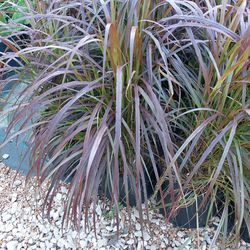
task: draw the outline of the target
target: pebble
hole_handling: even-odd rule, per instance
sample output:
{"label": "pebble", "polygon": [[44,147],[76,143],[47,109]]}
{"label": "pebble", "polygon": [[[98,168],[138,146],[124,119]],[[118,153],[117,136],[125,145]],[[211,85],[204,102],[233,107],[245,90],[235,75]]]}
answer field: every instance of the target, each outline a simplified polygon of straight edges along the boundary
{"label": "pebble", "polygon": [[201,250],[206,250],[206,244],[205,241],[202,245]]}
{"label": "pebble", "polygon": [[163,240],[167,246],[169,244],[169,240],[167,238],[163,238]]}
{"label": "pebble", "polygon": [[17,202],[17,194],[15,193],[13,193],[11,197],[11,201],[13,204],[16,200]]}
{"label": "pebble", "polygon": [[142,230],[141,229],[141,225],[138,223],[136,223],[135,227],[136,231]]}
{"label": "pebble", "polygon": [[136,238],[141,237],[142,237],[142,232],[141,231],[137,231],[134,233],[135,237],[138,237]]}
{"label": "pebble", "polygon": [[182,238],[186,235],[181,231],[179,231],[178,233],[177,231],[177,236],[180,238]]}
{"label": "pebble", "polygon": [[62,199],[62,194],[61,193],[57,193],[55,197],[55,198],[59,203]]}
{"label": "pebble", "polygon": [[9,154],[3,154],[2,156],[2,160],[3,159],[5,160],[9,158]]}
{"label": "pebble", "polygon": [[180,241],[176,240],[174,240],[173,243],[172,247],[173,246],[177,246],[178,247],[182,245]]}
{"label": "pebble", "polygon": [[130,245],[134,244],[134,239],[131,239],[127,241],[127,244]]}
{"label": "pebble", "polygon": [[14,226],[11,224],[7,224],[5,227],[5,232],[7,232],[7,233],[11,231],[12,231]]}
{"label": "pebble", "polygon": [[166,245],[165,246],[164,242],[161,242],[160,248],[161,247],[163,249],[165,249]]}
{"label": "pebble", "polygon": [[12,215],[16,213],[18,209],[18,203],[16,202],[15,201],[12,205],[10,212]]}
{"label": "pebble", "polygon": [[145,241],[149,241],[151,237],[150,236],[145,230],[143,233],[143,237]]}
{"label": "pebble", "polygon": [[18,241],[9,241],[6,245],[7,249],[10,250],[16,250],[18,245]]}
{"label": "pebble", "polygon": [[10,216],[12,215],[8,213],[4,213],[3,215],[2,213],[2,221],[5,222],[10,220],[12,216]]}
{"label": "pebble", "polygon": [[13,187],[17,187],[21,185],[23,183],[19,180],[15,180],[13,184]]}
{"label": "pebble", "polygon": [[207,235],[204,236],[204,237],[207,244],[210,245],[212,242],[211,238]]}
{"label": "pebble", "polygon": [[[42,204],[40,196],[35,195],[35,188],[32,186],[26,189],[24,184],[25,178],[18,175],[12,186],[20,188],[11,189],[11,184],[16,172],[11,170],[7,177],[4,173],[6,172],[6,167],[0,167],[0,205],[4,204],[2,213],[0,217],[0,250],[42,249],[47,250],[54,250],[59,249],[66,250],[70,249],[74,250],[79,249],[101,250],[116,249],[142,249],[157,250],[159,249],[174,250],[182,248],[185,250],[194,250],[198,249],[197,242],[197,233],[194,229],[190,230],[183,229],[179,230],[175,228],[170,224],[165,224],[164,219],[156,213],[150,211],[150,229],[147,225],[141,229],[139,214],[133,207],[131,217],[132,230],[127,222],[125,210],[121,210],[119,216],[124,219],[120,226],[120,238],[117,238],[117,227],[113,218],[108,219],[103,216],[104,206],[98,201],[96,208],[96,229],[97,235],[90,229],[94,227],[91,216],[87,219],[88,227],[86,231],[82,228],[78,234],[72,226],[62,231],[61,228],[63,208],[63,202],[67,192],[66,184],[59,188],[60,192],[56,194],[53,206],[50,216],[51,220],[51,225],[47,219],[42,219],[41,214],[41,208]],[[210,228],[205,229],[201,228],[199,238],[201,244],[199,250],[205,250],[209,245],[213,236],[214,231]],[[250,249],[250,245],[242,241],[239,250],[245,250]],[[81,225],[86,224],[83,219]],[[41,193],[45,193],[44,189]]]}

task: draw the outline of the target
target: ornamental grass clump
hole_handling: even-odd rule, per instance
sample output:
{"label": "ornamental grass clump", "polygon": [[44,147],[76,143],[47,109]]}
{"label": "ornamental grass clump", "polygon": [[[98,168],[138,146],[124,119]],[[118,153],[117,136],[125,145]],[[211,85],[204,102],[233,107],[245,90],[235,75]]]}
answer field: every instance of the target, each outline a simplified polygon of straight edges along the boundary
{"label": "ornamental grass clump", "polygon": [[[37,1],[33,4],[27,0],[26,16],[29,26],[21,24],[24,16],[7,25],[3,24],[0,33],[1,39],[12,51],[1,54],[1,72],[5,74],[14,70],[19,78],[10,79],[18,85],[22,80],[26,85],[16,103],[8,132],[18,124],[19,130],[16,135],[32,129],[29,149],[31,153],[30,166],[30,175],[35,173],[41,183],[50,178],[51,182],[43,208],[49,212],[61,178],[70,180],[63,221],[71,220],[79,227],[82,216],[88,217],[90,203],[96,204],[100,187],[107,186],[111,191],[111,201],[116,207],[116,217],[118,222],[119,182],[123,182],[126,195],[126,204],[129,209],[129,189],[133,190],[142,222],[142,202],[148,210],[148,183],[154,190],[154,197],[159,197],[160,206],[165,207],[165,196],[169,194],[171,211],[165,209],[164,214],[169,219],[186,193],[205,194],[204,202],[215,197],[218,189],[225,194],[225,205],[222,218],[226,218],[229,202],[235,205],[236,232],[239,232],[242,219],[249,225],[249,192],[250,188],[249,163],[249,76],[250,33],[247,1],[222,1],[221,5],[213,1],[192,1],[94,0],[52,1],[48,3]],[[30,42],[24,49],[18,47],[10,37],[21,33],[29,34]],[[21,59],[19,68],[8,67],[8,59]],[[11,35],[5,35],[8,29],[15,30]],[[222,219],[221,230],[225,224]],[[162,189],[165,182],[167,189]]]}
{"label": "ornamental grass clump", "polygon": [[[70,180],[70,185],[64,217],[67,222],[71,218],[79,227],[82,214],[82,210],[87,217],[90,204],[97,202],[97,195],[101,183],[110,187],[112,202],[118,206],[119,198],[119,180],[124,182],[127,206],[129,207],[128,189],[134,189],[136,204],[142,219],[142,199],[147,203],[147,182],[154,186],[153,180],[158,180],[164,166],[160,169],[156,164],[161,149],[164,165],[169,164],[176,150],[175,137],[170,125],[170,116],[166,120],[165,115],[171,104],[178,105],[173,96],[180,86],[175,77],[181,69],[175,51],[175,43],[170,43],[168,48],[163,46],[165,40],[161,25],[153,22],[166,16],[165,10],[160,2],[136,1],[72,1],[68,3],[64,2],[43,6],[38,2],[35,9],[29,4],[29,11],[26,16],[31,26],[22,26],[22,32],[26,31],[32,42],[24,49],[15,48],[13,52],[2,55],[3,62],[10,55],[23,58],[23,66],[15,69],[19,75],[17,81],[24,80],[27,85],[19,97],[9,131],[21,120],[20,131],[32,128],[32,136],[29,149],[31,153],[30,166],[30,175],[35,173],[41,183],[50,178],[51,184],[45,203],[50,211],[51,203],[61,179]],[[172,186],[178,175],[178,170],[174,167],[168,173]],[[1,40],[10,47],[15,46],[5,37]],[[7,29],[20,26],[16,22],[4,27]],[[10,69],[7,62],[2,70],[5,74]],[[32,118],[33,123],[27,127]]]}

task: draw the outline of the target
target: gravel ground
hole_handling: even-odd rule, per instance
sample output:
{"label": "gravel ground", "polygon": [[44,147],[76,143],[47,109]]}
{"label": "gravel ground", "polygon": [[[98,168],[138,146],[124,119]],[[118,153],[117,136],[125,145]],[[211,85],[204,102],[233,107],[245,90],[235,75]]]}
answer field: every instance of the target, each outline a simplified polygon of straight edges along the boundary
{"label": "gravel ground", "polygon": [[[165,249],[170,250],[185,249],[196,250],[215,249],[221,249],[219,241],[215,247],[210,247],[213,238],[214,232],[213,228],[201,228],[198,230],[176,229],[170,224],[166,225],[162,217],[158,213],[149,212],[150,222],[143,230],[144,242],[142,239],[141,225],[138,221],[138,212],[134,209],[132,212],[132,230],[128,224],[128,220],[125,208],[121,210],[120,216],[121,220],[120,226],[121,233],[118,240],[116,232],[117,229],[112,220],[112,210],[108,216],[105,212],[101,203],[97,207],[96,238],[93,230],[86,231],[82,229],[79,233],[72,229],[61,232],[61,224],[63,208],[63,201],[67,191],[67,185],[61,184],[60,192],[55,198],[54,208],[51,213],[51,223],[41,217],[41,210],[42,200],[35,190],[35,181],[31,182],[25,189],[25,178],[13,170],[0,163],[0,209],[1,213],[0,222],[0,250],[5,249],[11,250],[22,249],[85,249],[96,249],[100,250],[111,249],[148,249],[152,250]],[[245,250],[250,249],[250,244],[241,241],[239,246],[235,249]],[[89,222],[90,228],[94,228],[91,216]],[[227,247],[227,250],[236,248]],[[16,175],[15,182],[12,181]],[[84,225],[84,220],[81,224]]]}

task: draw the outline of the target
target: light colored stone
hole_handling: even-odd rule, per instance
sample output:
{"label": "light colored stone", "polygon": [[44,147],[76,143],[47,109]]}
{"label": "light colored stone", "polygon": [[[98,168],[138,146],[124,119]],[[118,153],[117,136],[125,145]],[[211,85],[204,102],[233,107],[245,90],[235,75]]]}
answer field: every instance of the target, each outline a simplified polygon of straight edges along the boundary
{"label": "light colored stone", "polygon": [[157,247],[155,245],[151,245],[151,248],[149,249],[153,250],[157,250]]}
{"label": "light colored stone", "polygon": [[46,244],[44,242],[40,242],[39,245],[39,246],[42,250],[45,249],[46,249]]}
{"label": "light colored stone", "polygon": [[13,236],[12,235],[8,235],[6,239],[7,243],[8,242],[13,240]]}
{"label": "light colored stone", "polygon": [[102,211],[100,206],[98,204],[96,207],[96,211],[97,215],[101,216],[102,215]]}
{"label": "light colored stone", "polygon": [[12,214],[7,213],[3,213],[2,216],[2,221],[5,222],[10,220],[12,216],[10,215]]}
{"label": "light colored stone", "polygon": [[137,245],[137,250],[139,250],[143,249],[143,245],[141,241],[139,241]]}
{"label": "light colored stone", "polygon": [[57,238],[56,240],[53,236],[50,240],[51,243],[56,244],[57,242]]}
{"label": "light colored stone", "polygon": [[57,243],[58,247],[63,248],[63,247],[67,247],[67,245],[68,245],[66,240],[62,238],[59,238],[57,241]]}
{"label": "light colored stone", "polygon": [[20,180],[15,180],[13,184],[13,187],[17,187],[21,185],[22,183],[22,181]]}
{"label": "light colored stone", "polygon": [[18,241],[11,241],[6,244],[7,250],[16,250],[18,245]]}
{"label": "light colored stone", "polygon": [[173,242],[175,246],[179,247],[180,245],[181,247],[181,243],[179,241],[175,240]]}
{"label": "light colored stone", "polygon": [[53,217],[54,221],[57,221],[59,218],[59,213],[56,211],[51,211],[50,215],[52,219]]}
{"label": "light colored stone", "polygon": [[97,245],[98,243],[98,247],[103,247],[107,245],[107,240],[104,238],[100,240],[98,240]]}
{"label": "light colored stone", "polygon": [[134,233],[135,237],[142,237],[142,232],[141,231],[137,231]]}
{"label": "light colored stone", "polygon": [[61,193],[57,193],[55,197],[56,201],[61,202],[62,198],[62,194]]}
{"label": "light colored stone", "polygon": [[161,247],[163,249],[165,249],[166,246],[164,242],[161,242],[160,248]]}
{"label": "light colored stone", "polygon": [[129,239],[127,242],[128,245],[130,245],[134,244],[134,239]]}
{"label": "light colored stone", "polygon": [[14,214],[18,211],[18,203],[16,202],[14,202],[11,207],[10,213],[13,215]]}
{"label": "light colored stone", "polygon": [[150,236],[148,233],[149,232],[143,231],[143,236],[145,241],[149,241],[151,237]]}
{"label": "light colored stone", "polygon": [[87,245],[87,241],[85,240],[80,240],[80,247],[84,249],[85,249],[85,248]]}
{"label": "light colored stone", "polygon": [[167,246],[169,243],[169,242],[168,238],[164,237],[163,240]]}
{"label": "light colored stone", "polygon": [[13,193],[11,197],[11,202],[13,203],[17,201],[17,193]]}
{"label": "light colored stone", "polygon": [[62,186],[61,189],[61,193],[66,194],[68,191],[68,189],[64,186]]}
{"label": "light colored stone", "polygon": [[179,231],[178,233],[177,231],[177,236],[180,238],[182,238],[186,235],[181,231]]}
{"label": "light colored stone", "polygon": [[6,153],[2,155],[2,159],[4,159],[5,160],[9,158],[9,154],[6,154]]}
{"label": "light colored stone", "polygon": [[5,232],[7,232],[7,233],[12,231],[13,229],[13,225],[11,224],[7,224],[5,227]]}
{"label": "light colored stone", "polygon": [[201,250],[206,250],[206,243],[203,243],[201,247]]}
{"label": "light colored stone", "polygon": [[140,223],[136,223],[135,227],[136,231],[137,231],[141,230],[141,226]]}
{"label": "light colored stone", "polygon": [[207,235],[209,234],[205,234],[204,237],[207,244],[210,245],[212,242],[209,236]]}

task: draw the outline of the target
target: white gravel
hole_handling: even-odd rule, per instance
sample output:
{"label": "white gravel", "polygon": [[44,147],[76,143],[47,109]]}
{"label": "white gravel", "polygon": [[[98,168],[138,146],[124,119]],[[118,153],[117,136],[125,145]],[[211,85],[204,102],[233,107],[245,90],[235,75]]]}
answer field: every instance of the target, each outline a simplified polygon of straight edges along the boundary
{"label": "white gravel", "polygon": [[[61,228],[61,224],[63,209],[63,202],[67,192],[67,186],[63,183],[59,192],[56,196],[54,206],[51,215],[51,223],[41,217],[41,210],[42,200],[35,190],[35,181],[31,183],[25,188],[24,177],[0,163],[0,209],[1,213],[0,220],[0,250],[39,249],[63,249],[96,249],[100,250],[111,249],[148,249],[153,250],[164,249],[169,250],[186,249],[192,250],[199,249],[204,250],[209,248],[213,238],[214,232],[212,228],[200,228],[199,231],[195,230],[185,230],[173,228],[171,224],[166,224],[161,215],[153,212],[149,213],[150,222],[141,229],[141,225],[138,221],[138,212],[134,209],[131,216],[132,228],[129,227],[127,214],[125,208],[121,210],[120,217],[121,221],[120,226],[120,237],[117,238],[115,222],[112,218],[112,211],[108,217],[100,201],[97,207],[96,237],[92,229],[93,227],[93,221],[91,217],[88,220],[90,230],[81,229],[81,231],[77,232],[71,228],[62,232]],[[250,245],[242,241],[236,249],[245,250],[250,249]],[[218,245],[211,248],[213,250],[220,249],[220,242],[217,242]],[[13,182],[15,174],[16,176],[14,183]],[[144,240],[141,237],[143,232]],[[234,249],[229,247],[227,250]],[[84,225],[84,221],[82,221],[82,226]]]}

